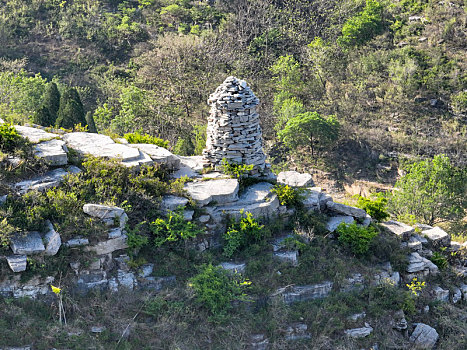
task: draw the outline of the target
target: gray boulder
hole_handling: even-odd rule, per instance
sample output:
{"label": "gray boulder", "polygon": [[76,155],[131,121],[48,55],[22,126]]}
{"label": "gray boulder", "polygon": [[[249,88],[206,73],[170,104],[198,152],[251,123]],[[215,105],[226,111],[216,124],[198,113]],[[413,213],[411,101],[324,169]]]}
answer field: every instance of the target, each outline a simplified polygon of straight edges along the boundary
{"label": "gray boulder", "polygon": [[292,187],[301,187],[312,186],[314,185],[313,180],[311,175],[307,173],[299,173],[295,171],[286,171],[278,174],[277,178],[277,182],[281,184],[288,185]]}
{"label": "gray boulder", "polygon": [[189,200],[187,198],[170,195],[165,195],[167,196],[163,196],[160,206],[161,211],[166,212],[170,210],[171,211],[175,211],[179,206],[184,207],[188,204]]}
{"label": "gray boulder", "polygon": [[86,247],[85,251],[91,251],[95,253],[97,255],[103,255],[111,253],[118,250],[126,249],[128,248],[127,237],[126,235],[121,235],[119,237],[100,242],[93,246]]}
{"label": "gray boulder", "polygon": [[415,232],[414,228],[403,223],[391,220],[386,222],[381,223],[382,226],[387,229],[387,230],[403,240],[407,240],[409,239],[411,234]]}
{"label": "gray boulder", "polygon": [[333,286],[333,282],[327,281],[319,284],[312,285],[298,286],[292,286],[278,289],[272,296],[280,296],[284,302],[284,303],[289,304],[316,299],[324,298],[328,296],[331,291]]}
{"label": "gray boulder", "polygon": [[88,203],[83,206],[83,211],[87,214],[91,216],[99,219],[103,221],[108,225],[114,225],[116,220],[118,220],[120,228],[122,225],[122,221],[126,221],[123,225],[126,223],[127,217],[124,209],[118,207],[101,205],[99,204],[92,204]]}
{"label": "gray boulder", "polygon": [[47,231],[44,236],[43,240],[45,244],[45,254],[51,256],[56,255],[61,246],[62,243],[60,234],[54,230],[54,228],[50,221],[48,221],[47,224]]}
{"label": "gray boulder", "polygon": [[6,257],[7,262],[9,266],[13,272],[21,272],[26,270],[27,264],[27,256],[25,255],[12,255]]}
{"label": "gray boulder", "polygon": [[162,147],[152,144],[128,144],[129,147],[136,148],[145,154],[147,154],[155,163],[162,164],[166,166],[170,169],[179,169],[180,165],[180,158],[172,153],[168,150]]}
{"label": "gray boulder", "polygon": [[422,236],[428,240],[428,245],[435,248],[442,247],[449,247],[451,242],[451,240],[450,235],[440,228],[439,227],[435,227],[430,229],[422,231]]}
{"label": "gray boulder", "polygon": [[407,267],[407,271],[409,274],[413,274],[425,276],[429,274],[435,274],[439,272],[438,267],[434,263],[427,259],[419,255],[418,253],[414,252],[409,255],[408,261],[409,263]]}
{"label": "gray boulder", "polygon": [[67,241],[64,245],[67,247],[73,248],[76,247],[85,246],[89,245],[89,241],[87,238],[77,237]]}
{"label": "gray boulder", "polygon": [[425,324],[421,323],[416,323],[416,328],[408,340],[413,343],[416,349],[433,349],[439,337],[437,331],[433,328]]}
{"label": "gray boulder", "polygon": [[228,271],[232,273],[244,273],[246,266],[246,264],[244,263],[238,263],[226,262],[222,262],[219,266]]}
{"label": "gray boulder", "polygon": [[331,201],[330,201],[326,203],[327,209],[335,213],[348,216],[351,216],[357,219],[362,219],[362,220],[366,218],[367,214],[363,209],[358,208],[349,206]]}
{"label": "gray boulder", "polygon": [[440,286],[435,286],[432,291],[432,293],[434,297],[435,300],[443,302],[448,302],[449,300],[450,292],[447,288],[447,290],[442,289]]}
{"label": "gray boulder", "polygon": [[64,141],[60,140],[53,139],[48,141],[42,142],[34,146],[34,152],[35,156],[44,159],[47,164],[53,166],[57,166],[66,165],[68,162],[67,149]]}
{"label": "gray boulder", "polygon": [[24,194],[30,191],[34,190],[41,191],[45,191],[51,188],[56,187],[61,183],[66,175],[79,173],[81,170],[75,166],[71,166],[66,170],[61,168],[50,171],[43,175],[35,177],[29,180],[25,180],[17,183],[12,186],[13,189],[19,192],[19,194]]}
{"label": "gray boulder", "polygon": [[354,223],[355,221],[353,217],[351,216],[337,216],[333,217],[329,217],[327,224],[327,230],[330,232],[334,232],[341,223],[350,224]]}
{"label": "gray boulder", "polygon": [[359,338],[363,338],[368,336],[373,332],[373,328],[367,323],[365,323],[365,327],[357,328],[353,329],[349,329],[344,331],[346,335],[352,338],[359,339]]}
{"label": "gray boulder", "polygon": [[14,254],[23,254],[28,255],[40,253],[44,252],[45,248],[41,237],[38,232],[31,232],[26,235],[17,234],[12,237],[10,241],[10,246]]}
{"label": "gray boulder", "polygon": [[205,206],[212,202],[215,202],[220,205],[233,202],[238,200],[238,196],[239,184],[237,179],[221,179],[219,180],[212,180],[196,182],[190,182],[184,185],[185,189],[191,197],[200,207]]}

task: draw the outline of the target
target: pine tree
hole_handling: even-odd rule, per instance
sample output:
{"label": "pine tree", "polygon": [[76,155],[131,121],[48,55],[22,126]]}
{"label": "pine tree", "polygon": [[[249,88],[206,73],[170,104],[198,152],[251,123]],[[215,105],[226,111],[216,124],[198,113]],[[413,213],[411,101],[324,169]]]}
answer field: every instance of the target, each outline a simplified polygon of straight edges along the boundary
{"label": "pine tree", "polygon": [[50,114],[54,119],[52,123],[49,125],[54,125],[56,119],[60,104],[60,94],[57,87],[56,83],[52,82],[47,85],[44,95],[43,102],[43,103],[50,113]]}
{"label": "pine tree", "polygon": [[48,127],[49,126],[54,126],[56,118],[52,115],[49,109],[43,104],[39,108],[35,113],[33,117],[33,121],[34,123],[39,125]]}
{"label": "pine tree", "polygon": [[82,127],[88,124],[86,122],[84,108],[80,99],[79,94],[75,88],[68,88],[63,94],[60,99],[60,106],[58,112],[58,116],[56,122],[56,126],[68,129],[72,129],[76,124],[81,124]]}
{"label": "pine tree", "polygon": [[88,111],[86,115],[86,120],[88,127],[89,132],[93,133],[97,133],[97,129],[94,120],[93,115],[91,111]]}

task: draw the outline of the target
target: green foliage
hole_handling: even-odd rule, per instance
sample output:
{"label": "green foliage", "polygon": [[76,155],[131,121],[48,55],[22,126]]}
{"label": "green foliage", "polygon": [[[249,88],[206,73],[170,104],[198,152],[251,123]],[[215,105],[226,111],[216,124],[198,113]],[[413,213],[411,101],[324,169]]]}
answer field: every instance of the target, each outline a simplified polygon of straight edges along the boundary
{"label": "green foliage", "polygon": [[154,144],[160,147],[167,148],[168,148],[168,141],[158,138],[157,137],[145,134],[140,134],[139,132],[136,132],[132,133],[128,133],[124,135],[124,138],[131,144],[135,144],[139,143],[146,144]]}
{"label": "green foliage", "polygon": [[442,253],[438,252],[434,252],[430,259],[440,270],[446,269],[449,265],[448,261],[444,255]]}
{"label": "green foliage", "polygon": [[367,254],[374,238],[378,236],[378,232],[371,226],[366,228],[358,226],[356,223],[349,224],[341,223],[338,227],[336,231],[338,234],[338,240],[345,246],[353,253],[357,256],[363,256]]}
{"label": "green foliage", "polygon": [[195,140],[195,144],[194,155],[201,155],[206,145],[206,135],[207,125],[198,125],[194,127]]}
{"label": "green foliage", "polygon": [[184,215],[184,208],[182,207],[173,212],[168,210],[167,218],[158,218],[154,221],[150,223],[150,228],[154,237],[154,243],[156,247],[160,247],[163,245],[168,244],[175,246],[181,241],[185,242],[188,240],[196,237],[205,231],[199,227],[194,222],[185,220]]}
{"label": "green foliage", "polygon": [[305,194],[304,195],[305,190],[298,188],[294,188],[287,185],[280,184],[276,184],[271,191],[277,195],[279,200],[280,204],[290,207],[300,207],[303,203],[304,198]]}
{"label": "green foliage", "polygon": [[450,159],[444,155],[437,155],[431,160],[424,160],[406,165],[406,175],[397,181],[395,187],[396,189],[389,198],[388,206],[390,211],[395,215],[401,217],[409,215],[413,215],[419,222],[432,225],[438,222],[447,221],[451,221],[461,219],[465,214],[464,210],[467,206],[467,174],[466,169],[459,169],[452,165]]}
{"label": "green foliage", "polygon": [[51,82],[46,86],[43,99],[43,105],[47,108],[50,113],[51,117],[54,120],[48,125],[55,125],[55,120],[56,120],[60,105],[60,94],[56,83],[55,82]]}
{"label": "green foliage", "polygon": [[254,218],[252,214],[247,211],[245,216],[243,211],[241,211],[241,217],[239,221],[231,220],[231,221],[226,233],[223,235],[224,243],[224,249],[223,254],[229,258],[241,249],[254,242],[258,242],[264,238],[264,225],[260,225]]}
{"label": "green foliage", "polygon": [[384,29],[383,12],[384,8],[383,4],[375,0],[366,0],[366,6],[362,12],[346,21],[342,29],[342,34],[338,39],[339,44],[349,47],[354,46],[361,45],[370,40],[375,36],[381,33]]}
{"label": "green foliage", "polygon": [[451,95],[450,98],[451,106],[454,112],[454,113],[458,114],[467,113],[467,91],[461,91],[459,92]]}
{"label": "green foliage", "polygon": [[67,88],[63,94],[60,99],[60,106],[57,114],[56,125],[58,128],[73,129],[74,125],[80,124],[83,126],[87,125],[85,117],[85,111],[78,92],[75,88]]}
{"label": "green foliage", "polygon": [[3,218],[0,222],[0,248],[9,246],[11,236],[16,232],[15,228],[11,225],[8,222],[6,218]]}
{"label": "green foliage", "polygon": [[252,163],[252,165],[242,164],[237,164],[232,162],[226,161],[228,160],[224,158],[221,163],[222,167],[222,171],[227,175],[232,176],[240,180],[241,179],[248,175],[249,172],[253,170],[254,166]]}
{"label": "green foliage", "polygon": [[48,108],[43,105],[39,107],[39,108],[34,114],[32,119],[33,123],[43,126],[47,126],[46,127],[55,125],[55,119],[52,115],[48,109]]}
{"label": "green foliage", "polygon": [[374,219],[379,221],[383,221],[390,216],[387,210],[387,205],[388,201],[384,193],[379,193],[374,195],[370,198],[366,198],[362,196],[358,196],[357,207],[362,209]]}
{"label": "green foliage", "polygon": [[210,264],[202,266],[200,271],[197,275],[190,279],[190,285],[195,292],[196,302],[209,311],[214,318],[210,319],[213,321],[220,321],[232,307],[233,300],[245,300],[246,296],[243,291],[247,287],[252,283],[246,281],[238,275],[231,275],[225,270],[220,267],[213,266]]}
{"label": "green foliage", "polygon": [[88,111],[85,117],[88,128],[90,133],[97,133],[97,129],[94,120],[93,115],[91,111]]}
{"label": "green foliage", "polygon": [[10,151],[17,147],[22,140],[22,138],[13,126],[9,124],[5,123],[1,124],[0,125],[0,150],[5,151]]}
{"label": "green foliage", "polygon": [[277,106],[276,105],[281,100],[280,95],[277,95],[278,99],[277,102],[275,99],[275,113],[277,116],[277,120],[274,128],[276,132],[280,132],[285,126],[290,119],[295,117],[298,115],[306,112],[303,103],[294,97],[283,100],[281,104]]}
{"label": "green foliage", "polygon": [[279,139],[288,147],[295,150],[298,147],[310,147],[313,156],[314,155],[315,145],[318,143],[321,147],[330,145],[337,140],[339,133],[339,124],[335,116],[329,116],[324,118],[316,112],[307,112],[305,113],[299,114],[289,120],[281,131],[278,132]]}
{"label": "green foliage", "polygon": [[128,248],[130,249],[130,252],[134,252],[134,251],[139,249],[148,244],[148,237],[140,234],[140,227],[146,224],[146,222],[142,222],[137,224],[134,228],[130,229],[128,228],[126,231]]}
{"label": "green foliage", "polygon": [[173,153],[179,155],[185,156],[189,156],[193,155],[194,151],[194,146],[189,136],[184,136],[186,137],[180,137],[174,147]]}

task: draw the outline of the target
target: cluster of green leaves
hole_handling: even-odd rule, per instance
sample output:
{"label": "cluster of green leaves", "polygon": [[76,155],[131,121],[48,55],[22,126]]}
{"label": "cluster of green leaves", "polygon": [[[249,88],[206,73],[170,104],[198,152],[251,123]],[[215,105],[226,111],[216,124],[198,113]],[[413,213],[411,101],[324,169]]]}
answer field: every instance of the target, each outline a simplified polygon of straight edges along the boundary
{"label": "cluster of green leaves", "polygon": [[185,243],[190,239],[196,238],[199,234],[200,235],[206,232],[195,223],[191,221],[187,221],[184,216],[184,208],[180,207],[174,212],[168,211],[166,218],[158,218],[154,221],[150,223],[150,227],[151,231],[154,236],[154,243],[157,248],[167,244],[174,246],[181,242]]}
{"label": "cluster of green leaves", "polygon": [[357,195],[357,207],[362,209],[374,219],[379,221],[383,221],[390,216],[387,210],[387,205],[388,201],[384,193],[379,193],[369,198]]}
{"label": "cluster of green leaves", "polygon": [[11,151],[20,144],[20,143],[23,139],[16,130],[13,126],[7,123],[3,123],[1,124],[0,125],[0,150],[5,151]]}
{"label": "cluster of green leaves", "polygon": [[245,280],[239,274],[231,275],[222,268],[209,264],[201,267],[200,271],[197,275],[190,279],[190,285],[193,289],[195,293],[196,302],[209,311],[212,316],[211,320],[216,321],[221,321],[226,314],[232,307],[233,300],[247,300],[244,291],[251,283]]}
{"label": "cluster of green leaves", "polygon": [[253,164],[249,165],[245,164],[239,164],[231,162],[224,158],[221,163],[223,172],[228,175],[240,179],[248,175],[249,172],[253,170],[254,166]]}
{"label": "cluster of green leaves", "polygon": [[325,118],[316,112],[306,112],[295,116],[288,120],[284,128],[278,132],[278,138],[288,147],[295,150],[299,147],[309,147],[311,151],[311,155],[314,156],[316,144],[321,148],[328,146],[337,141],[339,134],[339,123],[334,115],[329,116]]}
{"label": "cluster of green leaves", "polygon": [[449,264],[447,259],[442,253],[438,252],[433,252],[433,254],[430,258],[431,261],[441,270],[443,270],[447,268]]}
{"label": "cluster of green leaves", "polygon": [[383,13],[384,7],[382,3],[375,0],[366,0],[366,5],[362,12],[346,21],[342,28],[342,34],[338,39],[339,44],[349,47],[363,44],[371,39],[376,35],[380,34],[384,29]]}
{"label": "cluster of green leaves", "polygon": [[155,216],[158,208],[161,196],[169,190],[166,180],[166,173],[157,166],[143,167],[136,174],[116,160],[106,160],[93,157],[89,157],[82,163],[83,171],[79,173],[66,176],[60,187],[51,189],[43,193],[32,191],[23,196],[9,196],[6,203],[0,209],[0,217],[7,218],[7,223],[19,230],[40,230],[46,219],[50,220],[58,225],[62,236],[76,233],[83,234],[94,232],[93,227],[97,224],[82,212],[82,208],[85,203],[103,203],[123,207],[135,213],[134,217],[140,222]]}
{"label": "cluster of green leaves", "polygon": [[132,133],[125,133],[124,138],[131,144],[139,144],[137,143],[146,144],[154,144],[160,147],[167,148],[169,143],[168,141],[146,134],[142,134],[138,132],[134,132]]}
{"label": "cluster of green leaves", "polygon": [[241,249],[252,243],[261,241],[265,236],[264,225],[259,224],[250,212],[244,213],[242,210],[240,220],[231,220],[230,224],[226,232],[223,236],[224,242],[224,247],[223,254],[229,258]]}
{"label": "cluster of green leaves", "polygon": [[394,191],[389,197],[388,208],[396,216],[401,217],[414,216],[419,222],[431,225],[439,222],[448,221],[453,221],[461,219],[465,216],[465,210],[467,207],[467,169],[455,167],[447,156],[443,155],[438,155],[430,160],[424,160],[407,164],[405,168],[407,174],[396,182]]}
{"label": "cluster of green leaves", "polygon": [[366,227],[359,226],[355,223],[349,224],[341,223],[338,227],[336,231],[338,235],[338,239],[345,247],[349,248],[351,252],[357,256],[363,256],[367,254],[370,248],[374,238],[379,234],[377,230],[370,226]]}
{"label": "cluster of green leaves", "polygon": [[271,192],[275,193],[277,196],[281,205],[284,205],[290,207],[300,207],[303,203],[304,198],[306,190],[298,188],[294,188],[288,185],[276,184],[271,190]]}

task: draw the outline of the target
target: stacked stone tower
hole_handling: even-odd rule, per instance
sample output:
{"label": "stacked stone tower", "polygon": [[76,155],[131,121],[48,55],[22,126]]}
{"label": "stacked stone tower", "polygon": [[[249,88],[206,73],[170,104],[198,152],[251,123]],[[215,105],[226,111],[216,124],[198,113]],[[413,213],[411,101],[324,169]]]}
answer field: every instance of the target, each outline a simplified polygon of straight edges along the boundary
{"label": "stacked stone tower", "polygon": [[206,148],[203,152],[203,156],[208,164],[217,168],[221,165],[223,157],[230,163],[254,165],[254,169],[251,174],[264,173],[266,165],[262,145],[262,133],[259,121],[259,116],[256,109],[260,101],[254,94],[245,81],[230,76],[223,82],[209,98],[208,103],[211,107],[210,114],[208,120]]}

